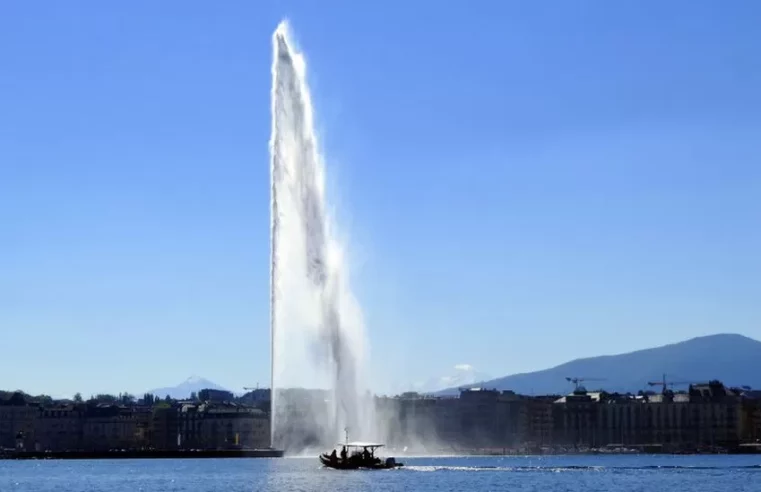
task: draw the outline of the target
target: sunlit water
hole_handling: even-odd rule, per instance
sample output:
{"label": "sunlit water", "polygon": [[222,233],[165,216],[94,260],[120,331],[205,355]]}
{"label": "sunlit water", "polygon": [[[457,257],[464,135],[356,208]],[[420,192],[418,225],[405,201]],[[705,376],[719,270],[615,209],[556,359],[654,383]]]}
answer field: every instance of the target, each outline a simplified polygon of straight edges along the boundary
{"label": "sunlit water", "polygon": [[404,459],[408,466],[398,470],[376,471],[338,471],[321,468],[315,459],[258,460],[254,459],[199,460],[23,461],[0,461],[0,491],[29,492],[124,492],[128,491],[159,492],[318,491],[483,491],[500,490],[523,491],[657,491],[672,490],[680,492],[700,491],[731,492],[761,490],[761,456],[585,456],[560,457],[451,458],[428,458]]}

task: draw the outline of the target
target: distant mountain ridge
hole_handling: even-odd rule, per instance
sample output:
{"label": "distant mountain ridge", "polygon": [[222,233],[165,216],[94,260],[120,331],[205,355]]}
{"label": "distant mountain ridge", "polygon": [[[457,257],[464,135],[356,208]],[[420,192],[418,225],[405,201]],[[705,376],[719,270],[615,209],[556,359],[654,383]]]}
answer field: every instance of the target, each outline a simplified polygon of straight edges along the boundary
{"label": "distant mountain ridge", "polygon": [[461,387],[478,383],[480,381],[491,379],[491,376],[478,372],[469,364],[456,364],[447,375],[429,379],[423,382],[417,383],[408,388],[403,391],[412,391],[425,394],[434,393],[445,388],[454,387]]}
{"label": "distant mountain ridge", "polygon": [[228,391],[227,389],[207,379],[197,376],[192,376],[176,386],[153,389],[147,392],[160,398],[164,398],[167,395],[174,399],[187,399],[192,393],[196,392],[196,393],[204,389],[214,389]]}
{"label": "distant mountain ridge", "polygon": [[[660,381],[665,373],[668,380],[696,383],[717,379],[730,386],[749,386],[761,389],[761,342],[739,334],[718,334],[694,338],[673,344],[621,354],[578,359],[544,370],[528,373],[517,374],[481,382],[466,387],[480,387],[514,391],[520,394],[566,394],[573,390],[573,386],[565,378],[575,377],[599,379],[587,383],[587,389],[603,389],[608,391],[631,392],[648,389],[648,381]],[[458,388],[452,387],[435,394],[446,395],[458,393]],[[684,384],[675,388],[687,388]]]}

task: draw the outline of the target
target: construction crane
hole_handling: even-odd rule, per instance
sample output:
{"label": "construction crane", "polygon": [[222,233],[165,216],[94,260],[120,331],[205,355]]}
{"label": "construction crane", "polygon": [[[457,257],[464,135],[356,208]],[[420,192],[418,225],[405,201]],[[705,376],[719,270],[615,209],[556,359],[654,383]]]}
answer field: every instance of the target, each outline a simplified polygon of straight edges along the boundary
{"label": "construction crane", "polygon": [[582,390],[586,390],[580,383],[587,381],[603,381],[606,379],[598,378],[593,378],[571,377],[566,377],[565,379],[573,384],[574,384],[574,391],[576,392]]}
{"label": "construction crane", "polygon": [[663,374],[661,381],[651,381],[647,383],[650,386],[662,386],[661,393],[666,393],[669,387],[679,385],[687,385],[698,384],[690,381],[667,381],[667,375]]}

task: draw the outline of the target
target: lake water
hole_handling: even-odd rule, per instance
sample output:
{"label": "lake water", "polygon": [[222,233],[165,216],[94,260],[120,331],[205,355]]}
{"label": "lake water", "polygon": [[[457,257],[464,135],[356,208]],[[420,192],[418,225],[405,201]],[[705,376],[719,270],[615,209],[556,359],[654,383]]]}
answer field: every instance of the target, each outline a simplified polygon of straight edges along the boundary
{"label": "lake water", "polygon": [[627,456],[486,457],[432,458],[404,458],[405,469],[379,471],[335,471],[321,468],[316,459],[243,459],[52,461],[0,461],[0,492],[173,492],[338,491],[505,491],[644,491],[651,492],[669,490],[676,492],[704,491],[719,492],[761,491],[761,456]]}

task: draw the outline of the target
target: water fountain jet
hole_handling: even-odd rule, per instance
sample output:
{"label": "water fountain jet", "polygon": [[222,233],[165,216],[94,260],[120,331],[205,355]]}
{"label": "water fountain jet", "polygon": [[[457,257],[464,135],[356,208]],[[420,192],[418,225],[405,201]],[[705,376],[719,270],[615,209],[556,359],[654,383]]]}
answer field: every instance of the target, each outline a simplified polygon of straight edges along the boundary
{"label": "water fountain jet", "polygon": [[[362,395],[361,375],[365,341],[361,312],[349,286],[345,258],[340,244],[335,237],[334,225],[326,211],[324,164],[318,149],[310,94],[306,79],[306,65],[303,55],[295,48],[287,23],[282,22],[273,35],[272,89],[271,98],[272,131],[270,143],[271,215],[270,321],[272,352],[272,446],[289,450],[337,442],[346,427],[350,428],[355,437],[369,437],[373,433],[372,402]],[[327,388],[327,398],[303,388]]]}

